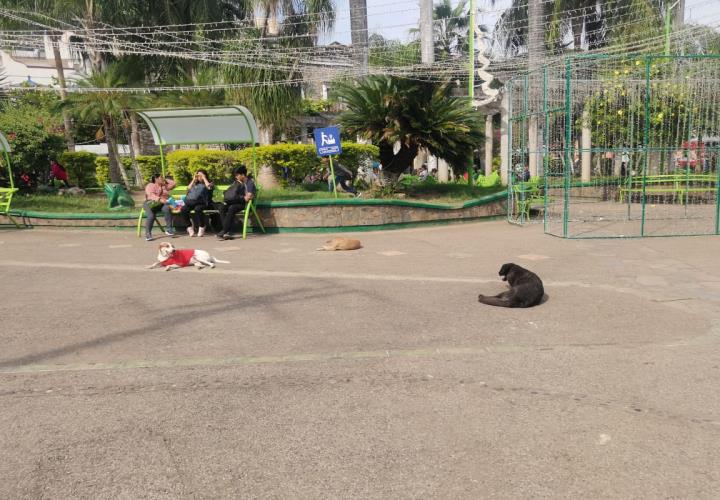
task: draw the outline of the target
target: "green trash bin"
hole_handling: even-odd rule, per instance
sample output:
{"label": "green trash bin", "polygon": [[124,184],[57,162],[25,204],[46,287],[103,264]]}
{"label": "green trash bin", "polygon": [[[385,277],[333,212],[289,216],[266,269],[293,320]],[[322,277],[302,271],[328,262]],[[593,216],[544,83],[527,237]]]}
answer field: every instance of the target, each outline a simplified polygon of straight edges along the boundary
{"label": "green trash bin", "polygon": [[135,203],[133,199],[121,184],[113,183],[105,183],[104,190],[108,198],[108,208],[112,210],[117,210],[125,208],[135,208]]}

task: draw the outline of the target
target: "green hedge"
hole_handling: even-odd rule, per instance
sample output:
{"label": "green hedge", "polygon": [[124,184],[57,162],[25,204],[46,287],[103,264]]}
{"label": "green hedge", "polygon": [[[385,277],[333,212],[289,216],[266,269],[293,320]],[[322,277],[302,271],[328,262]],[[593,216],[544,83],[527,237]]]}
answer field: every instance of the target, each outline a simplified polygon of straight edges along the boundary
{"label": "green hedge", "polygon": [[[215,182],[230,182],[233,168],[243,164],[251,171],[253,153],[251,147],[232,151],[220,150],[178,150],[168,153],[166,157],[168,172],[180,185],[189,183],[194,172],[201,168],[207,170],[210,178]],[[276,144],[254,148],[258,170],[263,166],[270,166],[278,178],[283,178],[283,168],[288,168],[294,181],[299,184],[310,173],[320,168],[320,160],[313,145],[301,144]],[[377,161],[379,153],[377,146],[347,142],[342,142],[343,151],[339,159],[341,163],[355,172],[361,164]],[[137,159],[144,181],[149,182],[151,175],[162,170],[160,156],[138,156]],[[107,157],[98,156],[95,160],[95,175],[98,185],[103,186],[109,179],[109,161]],[[132,179],[132,166],[130,157],[123,157],[122,161]]]}
{"label": "green hedge", "polygon": [[59,162],[64,166],[67,171],[69,179],[69,183],[84,188],[92,187],[96,186],[96,163],[97,155],[93,153],[79,151],[81,152],[65,152],[60,155]]}
{"label": "green hedge", "polygon": [[[149,155],[147,156],[137,156],[136,159],[141,172],[142,177],[145,183],[149,182],[152,174],[162,172],[160,155]],[[100,186],[104,186],[105,183],[109,182],[109,161],[108,157],[102,156],[97,156],[95,160],[95,181]],[[129,178],[134,180],[132,161],[130,157],[122,157],[121,160]]]}
{"label": "green hedge", "polygon": [[[253,151],[250,147],[235,151],[201,150],[181,150],[172,152],[166,155],[169,170],[179,183],[188,183],[197,169],[203,168],[207,170],[210,178],[217,182],[230,181],[232,168],[242,163],[252,170]],[[255,158],[258,169],[266,165],[271,167],[278,178],[282,178],[284,167],[288,168],[294,181],[300,183],[309,173],[320,168],[320,160],[313,145],[301,144],[275,144],[255,148]],[[355,172],[363,162],[368,163],[378,159],[378,148],[372,145],[343,142],[343,152],[340,156],[340,162]]]}
{"label": "green hedge", "polygon": [[206,150],[177,150],[166,155],[169,172],[178,184],[188,184],[191,180],[194,173],[201,168],[207,170],[209,178],[214,182],[223,182],[229,180],[234,166],[240,164],[238,157],[238,151]]}
{"label": "green hedge", "polygon": [[[296,182],[300,182],[311,172],[320,167],[320,163],[315,151],[315,147],[305,144],[276,144],[274,145],[262,146],[255,148],[257,166],[258,170],[263,166],[267,165],[272,167],[274,173],[279,179],[283,178],[284,168],[288,168],[290,175]],[[252,148],[247,148],[239,152],[242,163],[251,168],[252,166]]]}

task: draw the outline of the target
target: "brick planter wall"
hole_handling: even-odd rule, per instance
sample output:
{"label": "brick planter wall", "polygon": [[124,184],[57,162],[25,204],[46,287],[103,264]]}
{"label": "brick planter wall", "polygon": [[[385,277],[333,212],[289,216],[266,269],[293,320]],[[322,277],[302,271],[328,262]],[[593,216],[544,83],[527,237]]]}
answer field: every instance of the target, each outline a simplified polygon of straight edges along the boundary
{"label": "brick planter wall", "polygon": [[[505,195],[501,194],[466,204],[456,208],[447,206],[392,200],[318,200],[312,201],[259,203],[258,212],[266,228],[344,228],[407,224],[482,218],[498,216],[506,214],[506,202]],[[135,227],[137,222],[137,213],[115,214],[45,214],[28,211],[18,213],[15,218],[31,227],[50,226],[73,227]],[[0,225],[9,224],[9,220],[0,214]],[[183,227],[177,218],[178,226]]]}

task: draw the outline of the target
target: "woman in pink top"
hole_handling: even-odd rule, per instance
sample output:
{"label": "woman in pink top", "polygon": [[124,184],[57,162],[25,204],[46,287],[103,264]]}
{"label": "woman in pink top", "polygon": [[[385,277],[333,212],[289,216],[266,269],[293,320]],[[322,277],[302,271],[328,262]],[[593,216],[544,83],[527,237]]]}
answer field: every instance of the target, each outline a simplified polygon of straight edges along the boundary
{"label": "woman in pink top", "polygon": [[175,187],[176,183],[171,179],[167,180],[160,174],[153,174],[151,178],[151,182],[146,185],[145,190],[146,200],[144,206],[146,217],[145,236],[147,241],[153,241],[152,230],[158,212],[162,212],[164,216],[166,226],[165,233],[171,237],[175,234],[173,226],[173,215],[171,211],[171,207],[167,203],[171,190]]}

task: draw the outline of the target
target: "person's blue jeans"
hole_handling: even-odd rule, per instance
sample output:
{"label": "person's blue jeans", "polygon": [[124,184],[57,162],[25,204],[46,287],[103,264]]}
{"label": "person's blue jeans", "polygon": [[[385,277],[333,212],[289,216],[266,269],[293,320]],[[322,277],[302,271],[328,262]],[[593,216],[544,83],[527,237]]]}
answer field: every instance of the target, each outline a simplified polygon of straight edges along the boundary
{"label": "person's blue jeans", "polygon": [[[149,202],[145,201],[144,208],[146,215],[146,223],[145,227],[146,231],[146,236],[151,236],[153,226],[155,222],[157,215],[155,211],[151,210],[149,206]],[[167,204],[163,204],[160,210],[157,210],[157,212],[162,212],[163,214],[166,226],[166,231],[173,231],[173,220],[172,216],[171,207]]]}

